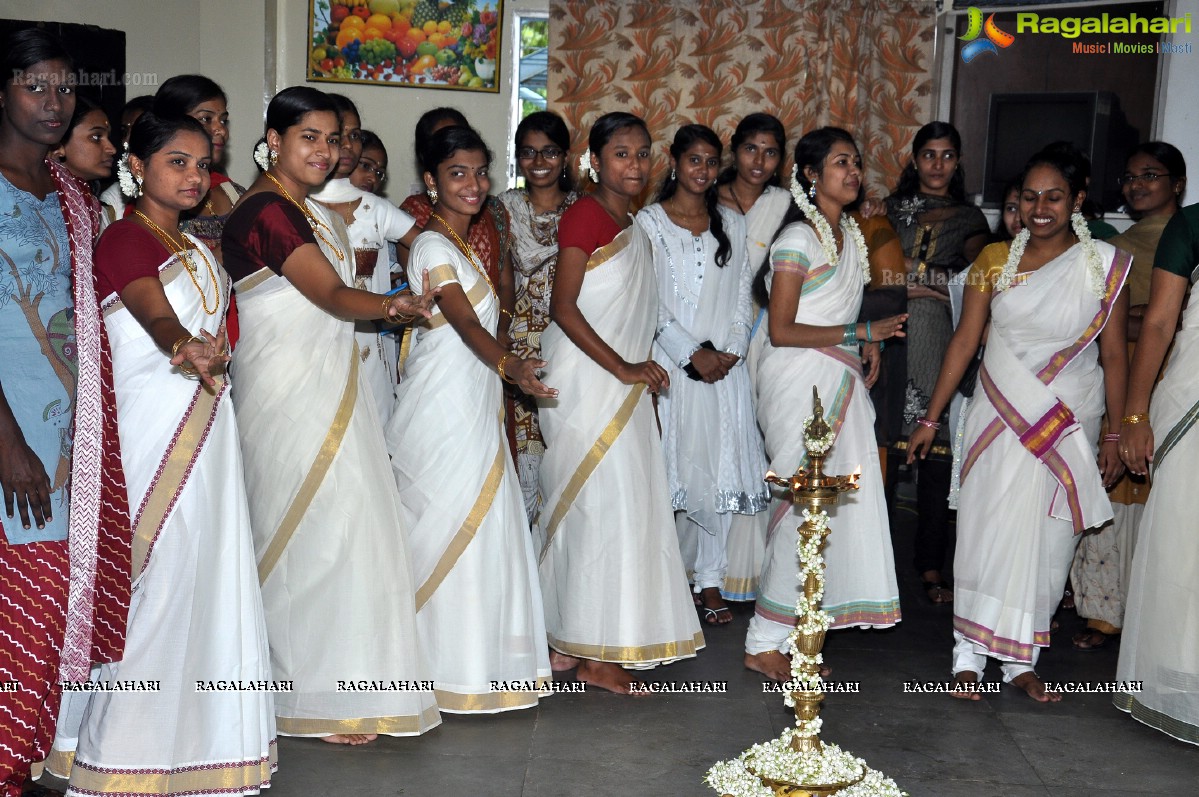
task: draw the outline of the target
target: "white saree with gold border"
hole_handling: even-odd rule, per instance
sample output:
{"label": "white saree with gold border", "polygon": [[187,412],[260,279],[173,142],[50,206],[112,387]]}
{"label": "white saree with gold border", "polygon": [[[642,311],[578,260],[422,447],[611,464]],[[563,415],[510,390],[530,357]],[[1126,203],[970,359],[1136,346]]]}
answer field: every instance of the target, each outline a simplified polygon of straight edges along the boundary
{"label": "white saree with gold border", "polygon": [[[432,318],[415,326],[393,413],[386,431],[409,540],[416,591],[417,625],[442,712],[496,712],[535,706],[552,681],[535,556],[521,489],[503,428],[503,383],[495,367],[479,359],[437,308]],[[486,281],[446,237],[434,232],[424,232],[415,239],[409,263],[410,273],[419,274],[428,269],[431,288],[459,283],[484,329],[496,328],[500,304]]]}
{"label": "white saree with gold border", "polygon": [[[293,681],[293,692],[275,695],[279,733],[303,736],[355,733],[417,735],[439,724],[440,719],[426,673],[415,628],[414,590],[399,503],[377,412],[360,368],[353,322],[334,317],[310,302],[285,278],[265,268],[236,283],[241,334],[232,362],[252,521],[275,679]],[[343,222],[311,200],[306,208],[335,231],[341,257],[319,238],[320,249],[347,285],[353,282]]]}
{"label": "white saree with gold border", "polygon": [[[818,387],[826,419],[836,435],[823,467],[830,474],[861,473],[860,488],[843,496],[837,506],[828,510],[832,532],[824,553],[827,568],[823,608],[832,615],[832,627],[890,627],[901,620],[896,576],[874,426],[875,414],[865,383],[857,347],[836,346],[820,348],[775,347],[769,339],[767,318],[752,342],[748,359],[754,388],[758,421],[763,431],[771,470],[787,477],[807,462],[802,423],[813,411],[812,386]],[[841,326],[857,320],[864,288],[858,251],[848,235],[837,263],[830,264],[811,225],[802,222],[788,225],[771,248],[767,288],[778,270],[798,274],[804,281],[794,322],[822,326]],[[782,639],[794,624],[799,585],[796,528],[804,521],[788,496],[776,494],[770,507],[766,558],[755,615],[778,626]]]}
{"label": "white saree with gold border", "polygon": [[[184,377],[114,293],[102,303],[113,359],[122,456],[133,519],[133,588],[123,660],[99,667],[98,683],[154,683],[147,691],[93,692],[83,715],[67,793],[81,795],[181,795],[252,794],[269,785],[275,765],[275,728],[265,621],[257,579],[236,422],[225,376],[218,376],[216,390]],[[159,276],[170,305],[186,329],[216,334],[229,304],[229,279],[211,251],[191,235],[186,264],[174,255],[160,267]],[[248,689],[209,691],[199,684],[246,684]],[[214,313],[204,313],[200,290]],[[69,754],[59,762],[59,772],[70,764]],[[205,261],[213,266],[218,282],[213,282]]]}
{"label": "white saree with gold border", "polygon": [[1189,299],[1164,376],[1154,390],[1149,412],[1156,444],[1151,490],[1142,520],[1133,565],[1116,677],[1118,681],[1142,683],[1141,691],[1118,695],[1114,703],[1140,721],[1185,742],[1199,745],[1199,495],[1193,470],[1199,461],[1199,266],[1192,274]]}
{"label": "white saree with gold border", "polygon": [[[547,448],[541,467],[540,482],[545,501],[534,531],[540,546],[540,572],[550,647],[568,655],[640,668],[694,655],[704,644],[679,549],[660,438],[651,401],[644,384],[624,385],[576,346],[556,323],[542,334],[542,358],[548,362],[544,381],[561,391],[558,399],[539,401],[539,414]],[[656,281],[650,242],[641,226],[633,224],[591,255],[577,302],[580,311],[601,338],[628,362],[648,361],[659,314]]]}

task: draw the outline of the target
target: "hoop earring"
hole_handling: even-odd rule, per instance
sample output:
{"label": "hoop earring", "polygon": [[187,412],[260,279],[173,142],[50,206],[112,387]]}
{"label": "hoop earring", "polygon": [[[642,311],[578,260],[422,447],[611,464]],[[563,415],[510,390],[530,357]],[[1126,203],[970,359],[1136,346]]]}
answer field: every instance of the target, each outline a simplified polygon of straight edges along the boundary
{"label": "hoop earring", "polygon": [[432,188],[427,190],[427,195],[431,204],[436,204],[438,200],[439,196],[437,190]]}

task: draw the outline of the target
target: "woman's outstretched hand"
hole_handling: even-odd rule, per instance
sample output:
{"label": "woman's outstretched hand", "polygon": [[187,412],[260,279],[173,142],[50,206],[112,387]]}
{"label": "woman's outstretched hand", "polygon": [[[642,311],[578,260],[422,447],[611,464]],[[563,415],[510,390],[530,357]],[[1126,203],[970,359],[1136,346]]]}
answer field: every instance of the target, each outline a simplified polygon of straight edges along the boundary
{"label": "woman's outstretched hand", "polygon": [[540,371],[547,366],[548,362],[538,359],[525,359],[510,357],[504,364],[505,375],[527,395],[537,398],[555,398],[559,395],[559,391],[544,384],[540,379]]}
{"label": "woman's outstretched hand", "polygon": [[181,368],[185,374],[194,375],[209,387],[216,387],[215,376],[223,372],[225,366],[230,360],[227,344],[225,325],[221,324],[216,337],[205,330],[200,330],[200,339],[193,339],[179,346],[170,363]]}
{"label": "woman's outstretched hand", "polygon": [[439,296],[441,291],[440,287],[436,289],[430,290],[428,269],[422,271],[422,292],[419,297],[407,290],[392,295],[385,320],[391,323],[405,323],[416,318],[431,318],[433,304]]}
{"label": "woman's outstretched hand", "polygon": [[870,342],[879,342],[894,337],[905,337],[907,333],[903,332],[903,325],[907,320],[909,315],[905,313],[870,322],[869,330],[870,334]]}

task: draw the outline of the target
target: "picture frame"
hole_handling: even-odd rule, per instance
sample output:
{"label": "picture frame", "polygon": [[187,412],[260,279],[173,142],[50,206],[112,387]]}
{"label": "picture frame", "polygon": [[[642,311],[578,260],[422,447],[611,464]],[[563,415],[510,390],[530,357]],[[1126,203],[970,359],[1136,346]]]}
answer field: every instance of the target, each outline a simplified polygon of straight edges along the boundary
{"label": "picture frame", "polygon": [[499,93],[503,21],[503,0],[309,0],[307,81]]}

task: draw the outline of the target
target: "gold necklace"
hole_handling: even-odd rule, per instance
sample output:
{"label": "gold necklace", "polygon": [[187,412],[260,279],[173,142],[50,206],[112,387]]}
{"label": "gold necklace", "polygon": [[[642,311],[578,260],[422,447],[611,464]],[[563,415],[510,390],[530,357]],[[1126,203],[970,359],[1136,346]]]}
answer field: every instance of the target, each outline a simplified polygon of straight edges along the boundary
{"label": "gold necklace", "polygon": [[[187,239],[183,238],[185,245],[181,247],[168,233],[145,214],[135,208],[134,213],[140,219],[161,239],[168,250],[181,262],[200,295],[204,313],[209,316],[215,315],[221,306],[221,296],[220,285],[213,266],[204,253],[197,247],[186,247]],[[213,283],[216,293],[216,303],[213,308],[209,308],[205,292],[197,278],[195,270],[186,256],[188,251],[194,251],[199,254],[206,266],[209,276]]]}
{"label": "gold necklace", "polygon": [[483,268],[481,268],[481,258],[479,258],[479,265],[475,264],[478,256],[470,245],[461,238],[458,234],[441,216],[435,213],[431,213],[431,218],[436,219],[449,232],[460,251],[467,257],[468,261],[475,270],[487,284],[492,294],[498,297],[495,287]]}
{"label": "gold necklace", "polygon": [[343,259],[345,255],[341,248],[328,238],[321,231],[322,227],[327,230],[330,236],[334,235],[332,229],[312,213],[310,209],[293,198],[280,181],[268,172],[262,173],[277,186],[283,197],[291,203],[305,215],[315,236],[332,249],[338,259]]}

